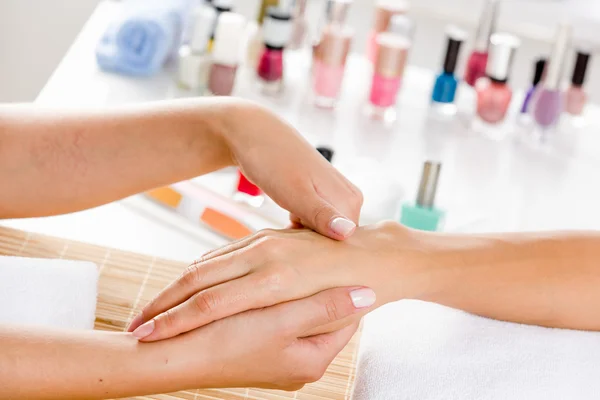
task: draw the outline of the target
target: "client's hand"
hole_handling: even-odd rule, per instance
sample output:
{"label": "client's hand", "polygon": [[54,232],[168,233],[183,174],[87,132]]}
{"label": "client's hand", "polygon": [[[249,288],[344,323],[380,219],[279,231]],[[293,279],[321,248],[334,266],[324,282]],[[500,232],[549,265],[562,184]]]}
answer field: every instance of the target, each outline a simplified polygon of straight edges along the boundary
{"label": "client's hand", "polygon": [[178,380],[176,388],[258,387],[291,390],[298,390],[306,383],[320,379],[333,359],[346,345],[356,330],[357,323],[331,333],[305,338],[307,332],[319,326],[339,320],[368,309],[375,301],[373,290],[363,287],[346,287],[327,290],[307,298],[281,304],[263,309],[250,311],[221,320],[173,339],[155,344],[174,345],[168,349],[169,359],[168,368],[173,368]]}
{"label": "client's hand", "polygon": [[225,317],[248,310],[309,296],[326,289],[341,286],[367,285],[377,292],[380,304],[396,299],[399,295],[409,295],[409,289],[413,289],[410,271],[418,268],[416,254],[421,252],[416,232],[407,230],[394,223],[386,223],[368,227],[359,228],[353,236],[344,242],[335,241],[308,230],[265,231],[209,253],[189,267],[180,278],[169,286],[144,308],[141,315],[134,319],[129,330],[135,330],[134,335],[144,341],[152,341],[168,338]]}

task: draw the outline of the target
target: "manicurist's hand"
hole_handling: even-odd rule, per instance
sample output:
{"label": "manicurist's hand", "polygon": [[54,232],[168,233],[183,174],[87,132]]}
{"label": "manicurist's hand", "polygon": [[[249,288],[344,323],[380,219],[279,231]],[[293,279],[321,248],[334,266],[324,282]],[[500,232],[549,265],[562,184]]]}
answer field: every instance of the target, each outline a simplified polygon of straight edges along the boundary
{"label": "manicurist's hand", "polygon": [[393,223],[359,228],[352,237],[342,242],[333,240],[308,230],[263,231],[255,235],[212,252],[190,266],[180,278],[169,286],[144,308],[142,313],[134,319],[129,329],[134,330],[134,335],[144,341],[152,341],[168,338],[225,317],[247,310],[263,307],[312,295],[320,291],[337,286],[366,285],[376,291],[380,304],[396,299],[398,295],[410,295],[414,277],[407,272],[418,269],[419,242],[413,237],[413,233]]}

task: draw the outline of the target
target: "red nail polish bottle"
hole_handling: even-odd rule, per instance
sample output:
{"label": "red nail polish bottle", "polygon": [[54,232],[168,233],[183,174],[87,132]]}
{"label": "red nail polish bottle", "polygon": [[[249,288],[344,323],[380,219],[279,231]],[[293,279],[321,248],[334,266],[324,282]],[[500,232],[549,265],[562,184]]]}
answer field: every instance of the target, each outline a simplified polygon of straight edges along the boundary
{"label": "red nail polish bottle", "polygon": [[264,200],[264,196],[260,188],[251,182],[244,176],[242,172],[238,170],[238,174],[239,178],[237,188],[237,192],[233,195],[234,200],[239,202],[244,203],[253,207],[259,207],[263,204]]}
{"label": "red nail polish bottle", "polygon": [[467,84],[471,86],[475,86],[475,82],[486,74],[486,67],[488,60],[488,52],[490,37],[494,33],[498,12],[499,0],[487,0],[480,18],[479,24],[476,35],[473,50],[467,62],[464,79]]}
{"label": "red nail polish bottle", "polygon": [[263,31],[264,48],[260,57],[257,70],[257,73],[262,85],[263,92],[270,94],[275,94],[280,93],[283,88],[284,54],[284,49],[291,37],[293,25],[290,10],[276,7],[268,7],[267,14],[264,20]]}

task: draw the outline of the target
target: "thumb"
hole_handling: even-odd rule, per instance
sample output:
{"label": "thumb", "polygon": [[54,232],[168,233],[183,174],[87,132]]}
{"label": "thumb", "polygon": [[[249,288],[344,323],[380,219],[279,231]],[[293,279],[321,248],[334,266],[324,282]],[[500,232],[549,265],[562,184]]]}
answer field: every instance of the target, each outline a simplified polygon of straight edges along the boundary
{"label": "thumb", "polygon": [[354,232],[356,228],[356,223],[342,214],[327,201],[317,196],[312,207],[308,207],[308,215],[299,217],[302,225],[309,227],[323,235],[333,239],[342,240],[351,236]]}
{"label": "thumb", "polygon": [[288,332],[292,332],[297,337],[314,328],[330,323],[344,319],[356,313],[363,312],[373,306],[376,300],[376,295],[372,289],[364,287],[345,287],[326,290],[307,298],[286,303],[276,306],[283,308],[278,311],[281,319],[280,320],[285,327],[289,328]]}

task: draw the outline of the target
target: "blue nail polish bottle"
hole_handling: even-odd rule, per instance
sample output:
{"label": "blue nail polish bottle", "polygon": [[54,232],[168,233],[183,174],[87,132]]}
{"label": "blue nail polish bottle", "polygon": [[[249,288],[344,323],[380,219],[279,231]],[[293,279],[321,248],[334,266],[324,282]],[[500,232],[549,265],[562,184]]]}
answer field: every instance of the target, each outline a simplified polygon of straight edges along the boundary
{"label": "blue nail polish bottle", "polygon": [[444,211],[434,207],[434,203],[438,180],[441,169],[441,164],[436,162],[426,161],[424,165],[416,203],[406,203],[402,205],[400,223],[411,228],[426,231],[436,231],[440,229],[445,215]]}
{"label": "blue nail polish bottle", "polygon": [[437,108],[444,114],[452,114],[456,112],[456,108],[454,104],[455,97],[458,86],[458,80],[454,74],[458,60],[460,48],[466,36],[465,32],[455,27],[449,27],[446,32],[448,41],[443,67],[443,71],[437,76],[432,93],[432,107]]}

